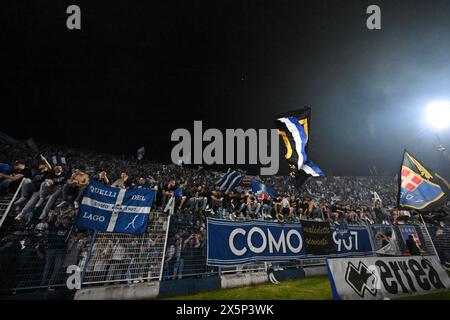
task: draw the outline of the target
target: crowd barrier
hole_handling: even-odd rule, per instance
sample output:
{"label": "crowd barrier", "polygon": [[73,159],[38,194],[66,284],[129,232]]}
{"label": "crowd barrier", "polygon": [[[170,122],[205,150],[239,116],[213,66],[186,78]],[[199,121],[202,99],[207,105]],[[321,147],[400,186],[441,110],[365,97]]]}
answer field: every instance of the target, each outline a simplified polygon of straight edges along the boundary
{"label": "crowd barrier", "polygon": [[446,226],[439,226],[428,224],[426,224],[427,231],[428,231],[436,252],[439,257],[441,261],[450,263],[450,228]]}
{"label": "crowd barrier", "polygon": [[159,213],[153,213],[149,220],[147,230],[143,235],[135,235],[100,232],[94,232],[85,263],[79,264],[82,270],[82,285],[96,285],[107,283],[111,284],[120,283],[135,283],[153,280],[161,280],[162,274],[161,265],[162,267],[170,216]]}
{"label": "crowd barrier", "polygon": [[[272,270],[296,270],[325,264],[325,259],[321,258],[316,259],[312,258],[278,263],[268,263],[260,262],[236,266],[219,267],[207,265],[207,237],[205,217],[181,212],[174,215],[168,215],[162,212],[152,212],[148,225],[147,232],[142,235],[133,235],[79,230],[73,226],[64,239],[41,233],[34,228],[21,243],[22,247],[8,273],[4,276],[1,284],[3,293],[46,288],[65,287],[68,275],[66,271],[69,266],[77,265],[81,273],[81,288],[100,286],[149,282],[160,282],[184,279],[201,279],[223,275],[249,273]],[[424,254],[437,255],[443,260],[448,261],[450,246],[450,229],[421,224],[416,224],[415,229]],[[8,217],[2,216],[4,223],[0,231],[1,238],[15,232],[16,225],[12,216]],[[404,242],[400,226],[394,226],[399,254],[404,255],[410,254]],[[376,255],[381,239],[370,225],[364,225],[368,228],[375,251],[371,254]],[[9,201],[14,202],[15,196]],[[8,259],[4,255],[1,259]]]}

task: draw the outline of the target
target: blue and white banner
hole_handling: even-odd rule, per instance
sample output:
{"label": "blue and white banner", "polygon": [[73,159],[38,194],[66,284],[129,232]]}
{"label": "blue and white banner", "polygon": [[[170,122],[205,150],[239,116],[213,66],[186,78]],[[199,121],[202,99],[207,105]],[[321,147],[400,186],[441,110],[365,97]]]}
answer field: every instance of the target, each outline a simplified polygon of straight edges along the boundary
{"label": "blue and white banner", "polygon": [[242,175],[240,172],[233,170],[233,171],[229,168],[227,172],[216,182],[216,185],[218,185],[221,191],[225,191],[225,193],[227,193],[235,188],[240,183],[242,179]]}
{"label": "blue and white banner", "polygon": [[155,190],[137,189],[133,190],[121,189],[104,185],[95,181],[91,181],[86,191],[78,212],[75,224],[81,227],[93,229],[99,231],[123,233],[144,233],[146,229],[150,210],[155,197]]}
{"label": "blue and white banner", "polygon": [[236,265],[261,261],[284,261],[316,258],[373,255],[373,249],[368,230],[362,226],[353,226],[343,229],[338,229],[332,225],[333,241],[336,253],[325,256],[309,255],[306,250],[303,228],[300,224],[281,224],[277,222],[263,221],[246,221],[238,222],[209,218],[207,222],[208,242],[207,264],[219,266]]}

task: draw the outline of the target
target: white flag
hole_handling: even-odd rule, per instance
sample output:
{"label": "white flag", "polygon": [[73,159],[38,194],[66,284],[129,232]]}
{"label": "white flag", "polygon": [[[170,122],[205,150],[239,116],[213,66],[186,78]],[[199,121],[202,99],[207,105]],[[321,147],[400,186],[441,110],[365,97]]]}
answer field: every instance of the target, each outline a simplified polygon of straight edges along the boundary
{"label": "white flag", "polygon": [[168,214],[173,215],[175,211],[175,197],[173,196],[172,195],[168,202],[164,210],[164,212],[170,211],[168,212],[170,213]]}

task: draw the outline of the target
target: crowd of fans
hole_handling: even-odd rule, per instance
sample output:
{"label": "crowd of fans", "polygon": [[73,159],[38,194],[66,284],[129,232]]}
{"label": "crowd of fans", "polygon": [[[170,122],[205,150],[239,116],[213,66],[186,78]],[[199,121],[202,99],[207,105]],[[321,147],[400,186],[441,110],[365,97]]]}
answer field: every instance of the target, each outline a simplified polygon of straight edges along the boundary
{"label": "crowd of fans", "polygon": [[[92,235],[91,231],[74,229],[72,223],[89,181],[94,180],[119,188],[146,188],[158,190],[154,206],[163,210],[171,198],[175,198],[175,210],[171,223],[165,258],[164,278],[178,278],[185,274],[195,274],[208,272],[205,261],[207,240],[206,223],[207,216],[233,220],[262,219],[298,223],[303,219],[325,220],[339,224],[390,224],[413,223],[416,218],[411,212],[395,209],[397,183],[393,177],[326,177],[308,180],[301,195],[296,191],[285,177],[275,176],[262,179],[264,183],[276,191],[274,197],[253,192],[248,185],[241,185],[225,195],[215,183],[224,174],[197,167],[157,164],[146,161],[79,150],[42,145],[40,155],[26,153],[3,144],[0,148],[0,196],[13,191],[22,183],[21,191],[13,206],[7,222],[0,231],[2,238],[0,244],[0,280],[3,287],[20,286],[22,270],[32,263],[41,262],[40,283],[41,287],[51,287],[59,281],[64,267],[75,264],[84,267]],[[132,240],[128,243],[110,243],[106,241],[94,243],[93,254],[103,257],[92,270],[100,271],[104,280],[126,278],[126,271],[118,271],[116,260],[136,261]],[[426,218],[441,224],[448,224],[448,206]]]}

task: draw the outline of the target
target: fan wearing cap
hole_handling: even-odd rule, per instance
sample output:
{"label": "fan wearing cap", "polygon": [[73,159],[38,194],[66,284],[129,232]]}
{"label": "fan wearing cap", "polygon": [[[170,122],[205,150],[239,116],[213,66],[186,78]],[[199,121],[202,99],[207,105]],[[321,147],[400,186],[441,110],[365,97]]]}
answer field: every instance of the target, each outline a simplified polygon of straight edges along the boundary
{"label": "fan wearing cap", "polygon": [[78,208],[84,194],[84,192],[87,187],[89,183],[89,176],[84,172],[85,170],[84,166],[78,165],[74,170],[72,175],[64,186],[62,191],[63,195],[63,201],[56,207],[60,208],[65,206],[69,204],[69,199],[70,195],[75,194],[74,204],[74,208]]}

